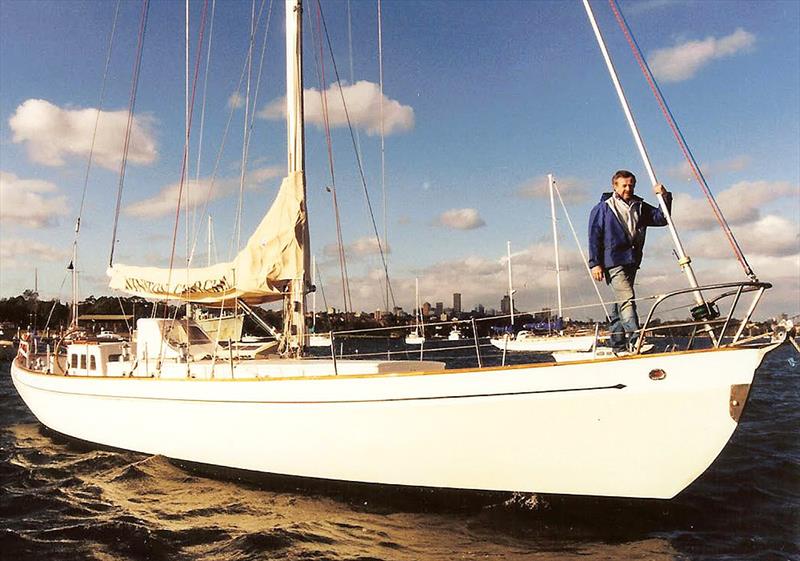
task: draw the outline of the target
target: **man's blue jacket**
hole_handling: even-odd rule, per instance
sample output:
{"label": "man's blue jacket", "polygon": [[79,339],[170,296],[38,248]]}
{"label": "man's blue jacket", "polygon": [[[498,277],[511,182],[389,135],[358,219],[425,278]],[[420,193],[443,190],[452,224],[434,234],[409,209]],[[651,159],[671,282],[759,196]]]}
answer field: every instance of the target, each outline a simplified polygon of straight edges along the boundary
{"label": "man's blue jacket", "polygon": [[[634,203],[639,205],[639,216],[636,226],[636,232],[632,240],[622,223],[612,208],[609,200],[613,193],[603,193],[600,202],[592,209],[589,221],[589,258],[588,263],[590,267],[601,266],[606,270],[612,267],[626,265],[633,265],[637,268],[641,265],[646,227],[651,226],[667,226],[667,220],[661,209],[650,205],[637,196],[633,195]],[[672,194],[666,191],[664,199],[667,206],[671,211]]]}

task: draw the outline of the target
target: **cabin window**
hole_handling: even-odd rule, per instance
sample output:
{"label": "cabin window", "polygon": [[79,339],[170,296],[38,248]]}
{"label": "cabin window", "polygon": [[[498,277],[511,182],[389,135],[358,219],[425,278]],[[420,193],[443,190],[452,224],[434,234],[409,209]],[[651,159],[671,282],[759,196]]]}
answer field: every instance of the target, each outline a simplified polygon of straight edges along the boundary
{"label": "cabin window", "polygon": [[89,360],[89,369],[92,370],[96,370],[96,358],[94,355],[90,355]]}
{"label": "cabin window", "polygon": [[78,368],[78,355],[74,354],[72,354],[71,357],[71,367],[74,368]]}
{"label": "cabin window", "polygon": [[86,356],[84,355],[80,355],[80,364],[79,368],[82,369],[86,369]]}
{"label": "cabin window", "polygon": [[108,362],[117,362],[121,360],[122,356],[121,354],[115,353],[113,354],[109,354],[108,357]]}

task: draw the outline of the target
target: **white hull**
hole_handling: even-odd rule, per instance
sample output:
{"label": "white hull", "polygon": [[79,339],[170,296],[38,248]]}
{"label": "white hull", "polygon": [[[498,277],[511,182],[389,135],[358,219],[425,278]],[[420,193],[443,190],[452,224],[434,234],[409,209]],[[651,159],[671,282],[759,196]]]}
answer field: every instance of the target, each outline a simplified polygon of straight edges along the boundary
{"label": "white hull", "polygon": [[594,334],[585,336],[529,336],[518,338],[494,338],[490,340],[491,344],[497,348],[503,350],[517,352],[536,352],[549,353],[561,351],[571,351],[578,352],[591,350],[595,342]]}
{"label": "white hull", "polygon": [[[749,385],[766,349],[743,348],[641,356],[585,363],[531,365],[501,368],[397,373],[402,364],[372,361],[338,361],[340,376],[309,376],[311,372],[330,370],[331,361],[252,361],[246,368],[260,377],[248,379],[213,379],[62,376],[35,373],[21,367],[18,359],[12,366],[13,382],[26,404],[43,424],[60,433],[95,443],[178,459],[261,472],[349,481],[433,487],[629,497],[671,498],[691,483],[713,462],[738,426],[731,413],[732,385]],[[656,368],[667,372],[664,380],[652,380],[648,374]],[[383,372],[393,367],[395,373],[363,375],[341,374],[360,371]],[[304,370],[305,376],[285,377]]]}

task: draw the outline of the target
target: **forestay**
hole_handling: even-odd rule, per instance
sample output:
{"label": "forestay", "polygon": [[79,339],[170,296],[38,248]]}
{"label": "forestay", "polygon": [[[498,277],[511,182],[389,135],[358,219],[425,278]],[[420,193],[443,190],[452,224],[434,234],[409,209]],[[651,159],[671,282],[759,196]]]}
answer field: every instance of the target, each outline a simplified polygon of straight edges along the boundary
{"label": "forestay", "polygon": [[306,223],[306,210],[304,200],[304,180],[302,171],[289,173],[284,179],[275,201],[243,249],[233,261],[206,267],[184,269],[128,266],[116,264],[107,270],[110,288],[147,298],[176,299],[209,304],[218,304],[236,299],[255,304],[283,299],[290,280],[303,278]]}

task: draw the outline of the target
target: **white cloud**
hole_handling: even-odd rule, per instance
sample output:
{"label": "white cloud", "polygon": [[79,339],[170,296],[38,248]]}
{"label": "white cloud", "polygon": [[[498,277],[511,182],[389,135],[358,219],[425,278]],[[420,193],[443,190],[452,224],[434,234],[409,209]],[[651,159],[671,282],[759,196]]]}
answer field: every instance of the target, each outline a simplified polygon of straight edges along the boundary
{"label": "white cloud", "polygon": [[244,100],[239,92],[235,92],[229,96],[227,104],[229,108],[237,109],[241,108],[244,104]]}
{"label": "white cloud", "polygon": [[[175,212],[180,186],[179,181],[163,187],[155,196],[131,204],[126,207],[124,212],[129,215],[141,218],[154,218],[164,216]],[[217,200],[239,190],[239,178],[216,180],[210,192],[210,179],[204,178],[199,181],[189,180],[184,186],[184,196],[188,196],[188,208],[193,208],[204,205],[207,200]],[[269,167],[251,171],[249,175],[249,182],[245,188],[251,189],[274,177],[280,177],[283,172],[283,168]]]}
{"label": "white cloud", "polygon": [[[373,255],[380,255],[380,247],[377,239],[373,236],[365,236],[349,244],[345,244],[345,254],[349,260],[358,260]],[[323,253],[328,257],[338,257],[338,250],[336,244],[329,244],[324,247]],[[385,255],[391,252],[391,248],[381,243]]]}
{"label": "white cloud", "polygon": [[481,218],[477,210],[472,208],[465,208],[463,209],[452,209],[444,212],[438,217],[437,224],[451,229],[468,230],[479,228],[486,225],[485,221]]}
{"label": "white cloud", "polygon": [[56,225],[60,217],[67,215],[69,211],[66,198],[62,195],[57,195],[58,189],[52,182],[34,179],[22,179],[11,173],[0,171],[0,220],[32,228],[38,228]]}
{"label": "white cloud", "polygon": [[[337,84],[332,84],[325,92],[328,108],[328,119],[331,127],[347,126],[347,115],[353,126],[364,130],[370,135],[380,134],[381,118],[381,94],[378,84],[363,80],[351,85],[343,85],[341,95]],[[384,134],[388,135],[398,132],[404,132],[414,128],[414,112],[413,108],[383,95]],[[312,88],[304,90],[304,115],[306,123],[314,124],[321,129],[324,125],[321,94],[319,90]],[[259,117],[270,120],[278,120],[286,117],[286,102],[284,98],[274,100],[258,113]],[[346,102],[347,114],[342,103],[342,94]]]}
{"label": "white cloud", "polygon": [[[727,173],[743,171],[749,166],[752,160],[750,156],[746,155],[740,155],[724,160],[705,163],[700,164],[700,169],[704,177],[708,180],[717,175]],[[694,179],[694,175],[688,162],[684,161],[682,163],[667,169],[666,173],[670,176],[680,179],[689,181]]]}
{"label": "white cloud", "polygon": [[754,44],[756,39],[755,35],[739,27],[731,34],[720,38],[708,37],[703,40],[686,41],[673,47],[658,49],[652,52],[649,58],[649,65],[655,77],[665,82],[679,82],[693,77],[700,69],[714,60],[730,56],[740,52],[749,50]]}
{"label": "white cloud", "polygon": [[[748,258],[752,256],[769,257],[782,257],[800,254],[800,225],[777,215],[767,215],[747,225],[746,229],[747,235],[738,240],[743,251]],[[690,241],[695,255],[715,259],[726,259],[731,258],[732,252],[723,233],[719,229],[700,233]]]}
{"label": "white cloud", "polygon": [[645,0],[631,4],[630,5],[626,4],[626,11],[630,14],[641,14],[674,6],[678,4],[678,0]]}
{"label": "white cloud", "polygon": [[[37,163],[49,166],[63,166],[67,157],[87,157],[91,150],[93,133],[98,113],[97,109],[64,109],[42,99],[29,99],[19,106],[9,120],[9,125],[13,133],[12,142],[25,144],[29,158]],[[93,154],[93,162],[104,168],[115,170],[119,168],[123,150],[125,131],[127,127],[127,110],[114,111],[102,111],[98,122]],[[134,116],[132,126],[128,156],[128,163],[149,164],[157,157],[156,144],[151,130],[153,119],[148,117]]]}
{"label": "white cloud", "polygon": [[[557,178],[555,180],[556,186],[562,197],[565,203],[579,203],[585,201],[589,198],[588,190],[587,186],[577,179],[572,177]],[[549,185],[547,175],[543,175],[524,182],[517,187],[515,192],[518,196],[526,198],[536,198],[549,199]],[[557,200],[558,196],[554,194]]]}
{"label": "white cloud", "polygon": [[0,241],[0,260],[5,267],[17,263],[35,263],[41,261],[57,261],[66,258],[68,252],[62,249],[57,249],[53,247],[34,240],[15,238],[2,238]]}
{"label": "white cloud", "polygon": [[[742,181],[719,193],[715,197],[726,219],[730,225],[742,224],[757,221],[760,217],[760,210],[767,202],[781,198],[800,194],[800,187],[785,181],[772,182],[766,181]],[[676,192],[673,204],[673,217],[679,229],[705,230],[714,227],[717,223],[712,210],[704,198],[696,198]]]}

